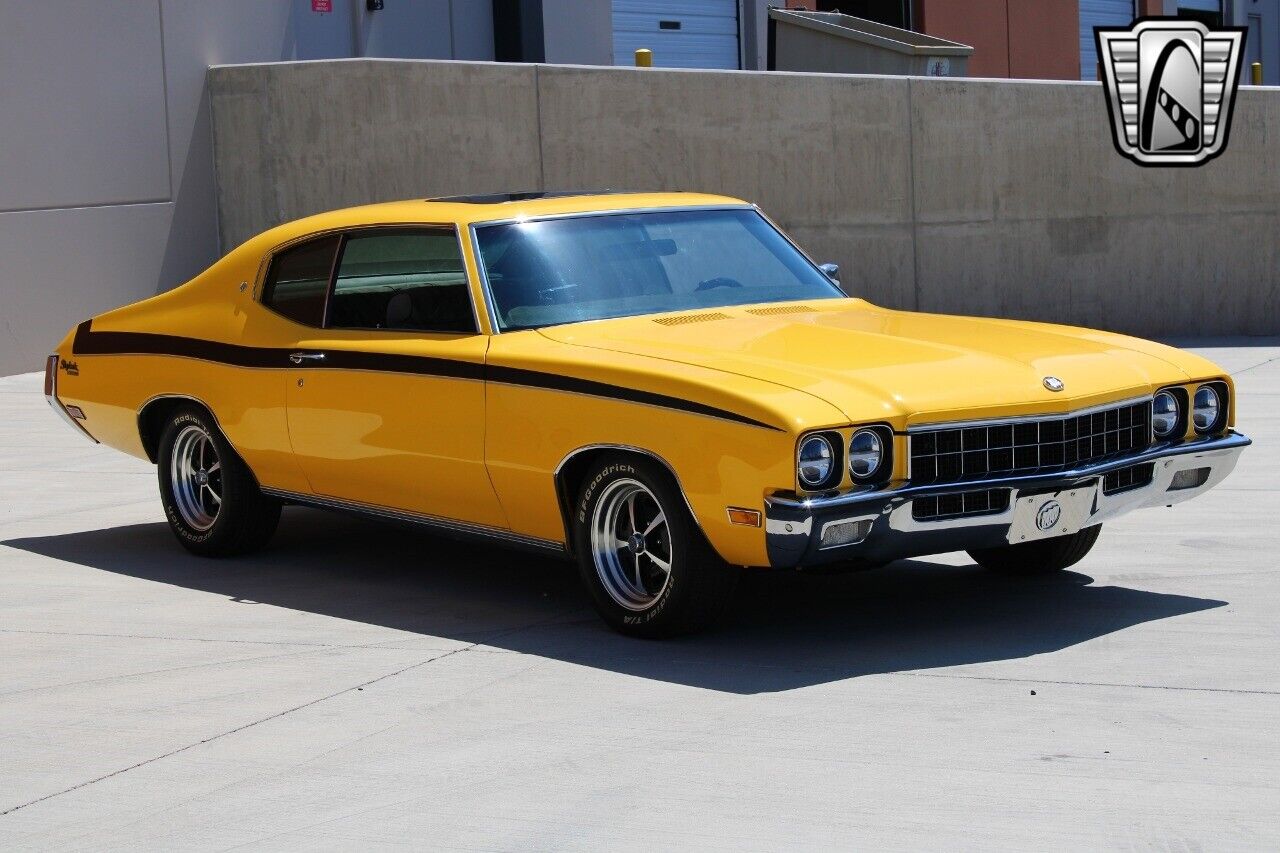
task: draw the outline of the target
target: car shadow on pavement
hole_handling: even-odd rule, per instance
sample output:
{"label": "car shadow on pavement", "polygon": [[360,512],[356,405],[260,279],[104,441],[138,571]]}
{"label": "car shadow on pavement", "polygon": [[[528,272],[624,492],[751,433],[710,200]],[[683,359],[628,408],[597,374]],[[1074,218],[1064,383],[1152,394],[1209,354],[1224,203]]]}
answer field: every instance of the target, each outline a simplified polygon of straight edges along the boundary
{"label": "car shadow on pavement", "polygon": [[572,563],[492,547],[456,542],[414,530],[296,507],[286,511],[273,545],[255,555],[225,560],[199,559],[182,551],[163,522],[5,541],[6,546],[104,571],[269,605],[549,658],[645,678],[740,694],[780,691],[867,675],[1014,659],[1061,649],[1138,624],[1222,606],[1227,602],[1094,584],[1087,575],[1071,572],[1031,579],[1000,578],[971,565],[956,567],[912,559],[871,571],[818,576],[757,572],[744,579],[725,622],[710,633],[663,642],[640,641],[613,634],[595,616]]}

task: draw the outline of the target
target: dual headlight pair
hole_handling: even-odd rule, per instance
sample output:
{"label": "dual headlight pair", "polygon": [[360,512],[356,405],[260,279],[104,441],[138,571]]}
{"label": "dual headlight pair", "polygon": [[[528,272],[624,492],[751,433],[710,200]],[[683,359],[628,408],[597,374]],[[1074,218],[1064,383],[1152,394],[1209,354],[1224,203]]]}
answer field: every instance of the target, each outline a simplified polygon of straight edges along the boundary
{"label": "dual headlight pair", "polygon": [[[797,470],[800,483],[805,489],[815,490],[833,488],[839,485],[842,478],[841,457],[843,453],[843,438],[836,431],[811,434],[803,439],[798,449]],[[847,465],[852,480],[858,484],[874,483],[884,479],[884,474],[890,470],[892,433],[886,427],[866,427],[855,430],[848,442]]]}
{"label": "dual headlight pair", "polygon": [[[1197,434],[1206,435],[1220,431],[1225,422],[1227,411],[1226,389],[1222,383],[1205,383],[1196,388],[1190,407],[1192,423]],[[1165,440],[1179,438],[1185,433],[1186,425],[1184,412],[1187,402],[1186,392],[1180,388],[1160,390],[1153,399],[1152,410],[1152,429],[1156,438]]]}

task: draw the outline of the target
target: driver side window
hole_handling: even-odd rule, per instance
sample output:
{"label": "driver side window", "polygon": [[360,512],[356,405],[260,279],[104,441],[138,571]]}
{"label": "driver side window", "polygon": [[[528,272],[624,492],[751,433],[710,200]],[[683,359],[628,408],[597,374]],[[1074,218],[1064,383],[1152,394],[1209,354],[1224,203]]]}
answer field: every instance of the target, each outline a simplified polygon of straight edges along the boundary
{"label": "driver side window", "polygon": [[342,243],[329,307],[327,327],[343,329],[373,329],[451,333],[473,333],[477,331],[468,284],[457,235],[453,229],[386,229],[350,233]]}

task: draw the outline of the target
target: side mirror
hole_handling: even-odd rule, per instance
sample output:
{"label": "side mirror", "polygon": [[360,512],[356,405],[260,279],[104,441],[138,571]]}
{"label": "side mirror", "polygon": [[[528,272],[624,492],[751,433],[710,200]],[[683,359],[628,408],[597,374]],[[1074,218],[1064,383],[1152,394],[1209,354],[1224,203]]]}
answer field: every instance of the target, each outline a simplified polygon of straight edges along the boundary
{"label": "side mirror", "polygon": [[853,296],[849,289],[844,287],[840,280],[840,275],[839,266],[834,263],[824,263],[819,265],[819,269],[847,296]]}

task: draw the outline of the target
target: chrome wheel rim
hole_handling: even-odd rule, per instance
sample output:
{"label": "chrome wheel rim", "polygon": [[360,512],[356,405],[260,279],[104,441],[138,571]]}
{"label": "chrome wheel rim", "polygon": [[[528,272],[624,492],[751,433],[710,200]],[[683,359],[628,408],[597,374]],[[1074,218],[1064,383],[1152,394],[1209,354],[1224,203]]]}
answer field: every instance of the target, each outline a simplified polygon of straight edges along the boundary
{"label": "chrome wheel rim", "polygon": [[183,522],[190,527],[201,532],[209,530],[216,522],[222,501],[221,465],[216,448],[208,432],[200,426],[189,425],[182,428],[174,442],[170,463],[170,479],[174,502]]}
{"label": "chrome wheel rim", "polygon": [[662,596],[670,582],[672,559],[671,537],[665,513],[652,492],[636,479],[621,479],[608,485],[595,505],[591,526],[591,543],[594,565],[604,589],[614,601],[625,609],[637,612],[646,610]]}

